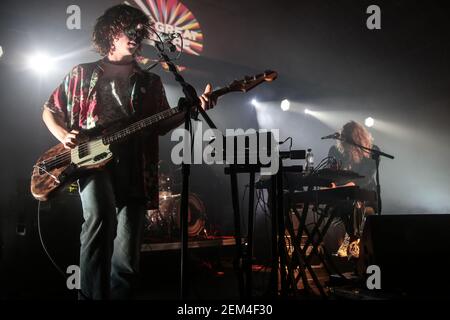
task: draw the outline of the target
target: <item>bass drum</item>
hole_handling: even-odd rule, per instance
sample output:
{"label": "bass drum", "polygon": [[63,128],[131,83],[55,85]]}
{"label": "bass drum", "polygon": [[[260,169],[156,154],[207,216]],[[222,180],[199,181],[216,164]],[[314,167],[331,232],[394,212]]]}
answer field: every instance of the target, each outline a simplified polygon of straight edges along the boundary
{"label": "bass drum", "polygon": [[[199,196],[194,193],[190,193],[188,201],[188,237],[195,237],[205,232],[206,216],[206,209],[204,205]],[[180,218],[181,197],[179,197],[176,202],[176,224],[179,231],[181,227]]]}

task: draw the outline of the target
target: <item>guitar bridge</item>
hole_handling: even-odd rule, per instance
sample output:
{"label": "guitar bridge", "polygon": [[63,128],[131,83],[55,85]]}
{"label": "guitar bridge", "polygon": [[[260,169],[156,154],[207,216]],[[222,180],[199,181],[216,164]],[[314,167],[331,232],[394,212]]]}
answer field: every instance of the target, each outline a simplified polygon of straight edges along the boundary
{"label": "guitar bridge", "polygon": [[38,170],[39,175],[43,175],[46,174],[53,178],[55,181],[55,182],[59,184],[61,181],[54,175],[49,172],[47,166],[46,166],[44,161],[39,165],[34,165],[34,168],[37,168]]}
{"label": "guitar bridge", "polygon": [[48,173],[48,169],[46,164],[45,161],[42,161],[42,162],[35,166],[38,170],[39,175],[42,175]]}

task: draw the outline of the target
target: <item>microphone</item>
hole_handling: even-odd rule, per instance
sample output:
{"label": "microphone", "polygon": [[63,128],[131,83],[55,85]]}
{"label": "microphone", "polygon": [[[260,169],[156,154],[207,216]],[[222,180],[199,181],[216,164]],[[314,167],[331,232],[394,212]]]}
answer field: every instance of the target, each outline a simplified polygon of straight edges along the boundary
{"label": "microphone", "polygon": [[164,41],[169,41],[174,40],[174,39],[179,37],[180,35],[181,37],[180,33],[160,33],[161,37]]}
{"label": "microphone", "polygon": [[180,33],[160,33],[161,37],[164,43],[167,44],[168,47],[170,52],[175,52],[176,50],[176,46],[171,42],[175,39],[182,36],[181,35]]}
{"label": "microphone", "polygon": [[322,139],[336,139],[340,138],[340,133],[337,132],[323,137],[320,138]]}

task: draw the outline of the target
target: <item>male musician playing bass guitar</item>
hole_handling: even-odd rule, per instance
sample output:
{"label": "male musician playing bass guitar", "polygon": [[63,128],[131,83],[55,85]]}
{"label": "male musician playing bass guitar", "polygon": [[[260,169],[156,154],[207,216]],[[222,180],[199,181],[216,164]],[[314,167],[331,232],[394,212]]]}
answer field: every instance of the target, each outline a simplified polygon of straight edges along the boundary
{"label": "male musician playing bass guitar", "polygon": [[[90,171],[88,175],[82,176],[78,181],[84,217],[80,238],[81,243],[80,256],[81,288],[80,298],[90,299],[131,298],[133,282],[138,271],[141,235],[146,209],[155,209],[158,205],[158,181],[157,177],[158,149],[158,135],[163,134],[180,125],[184,118],[184,113],[180,113],[157,124],[151,131],[131,138],[115,147],[113,159],[104,168]],[[127,5],[117,5],[106,10],[104,14],[98,18],[93,33],[93,44],[103,58],[97,62],[82,64],[74,67],[55,90],[44,105],[43,119],[50,132],[68,149],[74,148],[80,141],[80,131],[101,127],[108,128],[119,120],[138,119],[157,113],[169,108],[162,83],[158,76],[140,69],[136,61],[142,40],[150,37],[152,23],[142,11]],[[210,95],[212,87],[208,84],[200,99],[202,109],[208,109],[214,106],[217,101]]]}

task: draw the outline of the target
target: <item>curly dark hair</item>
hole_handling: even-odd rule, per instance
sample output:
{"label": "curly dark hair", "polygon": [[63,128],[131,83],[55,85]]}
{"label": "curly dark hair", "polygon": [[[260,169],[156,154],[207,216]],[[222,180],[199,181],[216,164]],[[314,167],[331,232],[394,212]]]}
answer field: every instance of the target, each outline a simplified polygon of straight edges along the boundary
{"label": "curly dark hair", "polygon": [[112,45],[114,38],[123,32],[127,34],[130,32],[136,36],[137,25],[141,24],[142,28],[138,30],[138,37],[140,40],[149,38],[151,34],[151,29],[153,23],[145,13],[138,9],[125,4],[119,4],[106,10],[103,15],[98,18],[94,27],[92,36],[92,40],[94,47],[99,54],[103,56],[107,55]]}

